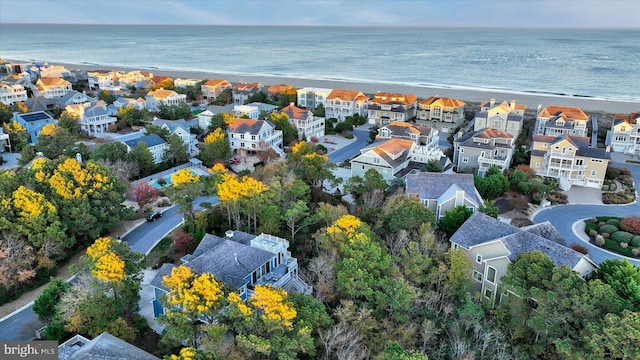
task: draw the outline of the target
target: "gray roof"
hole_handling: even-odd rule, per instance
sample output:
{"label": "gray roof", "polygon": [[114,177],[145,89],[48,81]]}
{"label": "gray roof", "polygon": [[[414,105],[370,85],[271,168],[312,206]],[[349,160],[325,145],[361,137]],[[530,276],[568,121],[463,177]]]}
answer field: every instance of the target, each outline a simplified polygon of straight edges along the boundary
{"label": "gray roof", "polygon": [[605,159],[610,159],[610,154],[605,149],[592,147],[590,137],[585,137],[569,135],[565,133],[559,136],[553,136],[536,134],[532,136],[534,141],[543,142],[554,144],[564,140],[566,140],[573,144],[576,148],[576,155],[587,157]]}
{"label": "gray roof", "polygon": [[268,122],[264,120],[240,119],[236,119],[233,123],[228,126],[229,132],[238,133],[247,133],[257,135],[265,122]]}
{"label": "gray roof", "polygon": [[482,200],[474,185],[474,176],[471,174],[450,174],[438,173],[423,172],[419,173],[406,175],[406,190],[407,194],[418,194],[420,199],[437,199],[453,185],[456,185],[464,191],[472,200],[476,202],[478,206],[482,204]]}
{"label": "gray roof", "polygon": [[62,103],[65,104],[74,97],[79,94],[89,99],[90,100],[92,100],[93,99],[89,97],[84,94],[79,92],[75,90],[71,90],[61,97],[57,99],[56,99],[58,103]]}
{"label": "gray roof", "polygon": [[183,119],[175,120],[156,119],[151,123],[154,125],[161,126],[166,125],[170,132],[173,133],[178,128],[183,128],[186,132],[190,132],[189,128],[198,126],[198,119],[187,121]]}
{"label": "gray roof", "polygon": [[34,97],[28,99],[24,102],[25,106],[32,111],[48,111],[53,110],[59,107],[57,101],[53,99],[48,99],[43,96],[39,95],[35,95]]}
{"label": "gray roof", "polygon": [[[393,125],[393,123],[384,126],[381,128],[386,128],[390,130],[392,136],[399,136],[403,137],[410,138],[412,133],[409,128],[405,126]],[[412,125],[411,128],[419,130],[421,136],[428,136],[432,134],[433,130],[431,127],[425,126],[416,125]]]}
{"label": "gray roof", "polygon": [[505,236],[515,234],[521,230],[509,224],[507,224],[479,212],[474,212],[468,220],[451,236],[450,241],[458,244],[468,249],[471,247],[500,238]]}
{"label": "gray roof", "polygon": [[257,102],[254,102],[246,104],[248,106],[253,106],[257,107],[259,111],[271,111],[275,110],[279,108],[278,106],[265,103]]}
{"label": "gray roof", "polygon": [[95,117],[107,115],[110,115],[108,111],[104,102],[96,102],[94,103],[93,103],[88,107],[84,110],[84,116],[87,117]]}
{"label": "gray roof", "polygon": [[135,148],[138,144],[138,143],[143,142],[148,146],[146,147],[150,147],[166,143],[158,134],[150,134],[152,135],[148,135],[133,139],[125,141],[123,142],[131,148]]}
{"label": "gray roof", "polygon": [[468,249],[474,246],[499,239],[509,251],[508,257],[512,262],[521,252],[542,251],[558,266],[565,265],[574,268],[584,255],[563,245],[564,241],[550,223],[544,223],[520,229],[478,212],[476,212],[462,225],[450,239],[451,242],[456,243]]}
{"label": "gray roof", "polygon": [[157,272],[153,279],[151,280],[150,285],[157,287],[157,288],[166,289],[166,288],[163,284],[163,277],[165,276],[169,276],[174,268],[176,267],[176,265],[167,263],[164,263]]}
{"label": "gray roof", "polygon": [[86,344],[81,347],[66,359],[71,360],[108,359],[115,360],[128,360],[132,359],[143,360],[159,360],[159,358],[106,332],[104,332]]}
{"label": "gray roof", "polygon": [[491,138],[513,138],[513,136],[504,132],[495,129],[489,128],[483,128],[483,129],[468,132],[454,141],[456,143],[462,146],[486,149],[490,149],[501,148],[511,149],[513,147],[510,145],[499,143],[492,144],[491,142],[487,143],[478,142],[474,142],[474,137]]}

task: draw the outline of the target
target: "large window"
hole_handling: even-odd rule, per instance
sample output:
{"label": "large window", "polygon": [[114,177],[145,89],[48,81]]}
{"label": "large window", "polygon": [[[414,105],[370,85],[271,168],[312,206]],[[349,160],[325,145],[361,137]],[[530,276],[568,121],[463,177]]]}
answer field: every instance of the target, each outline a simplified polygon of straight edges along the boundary
{"label": "large window", "polygon": [[491,267],[488,267],[487,272],[487,280],[492,283],[495,283],[496,272],[495,268]]}

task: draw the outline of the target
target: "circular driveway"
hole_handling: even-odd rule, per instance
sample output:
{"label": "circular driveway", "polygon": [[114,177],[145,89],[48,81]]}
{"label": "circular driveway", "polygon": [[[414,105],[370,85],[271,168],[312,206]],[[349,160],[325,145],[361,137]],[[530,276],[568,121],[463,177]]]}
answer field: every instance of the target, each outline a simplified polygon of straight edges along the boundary
{"label": "circular driveway", "polygon": [[[579,235],[574,232],[574,224],[585,219],[597,216],[614,216],[623,217],[631,215],[640,216],[640,204],[637,200],[636,203],[624,205],[582,205],[578,204],[570,205],[559,205],[543,209],[534,214],[532,220],[535,224],[548,221],[554,226],[565,240],[569,243],[579,243],[585,246],[589,249],[589,256],[594,262],[599,263],[607,259],[621,258],[625,258],[634,264],[640,266],[640,260],[627,257],[613,253],[592,244],[582,239]],[[636,189],[640,181],[640,165],[624,163],[611,163],[616,167],[625,167],[630,170],[636,185]],[[582,228],[579,225],[575,228]]]}

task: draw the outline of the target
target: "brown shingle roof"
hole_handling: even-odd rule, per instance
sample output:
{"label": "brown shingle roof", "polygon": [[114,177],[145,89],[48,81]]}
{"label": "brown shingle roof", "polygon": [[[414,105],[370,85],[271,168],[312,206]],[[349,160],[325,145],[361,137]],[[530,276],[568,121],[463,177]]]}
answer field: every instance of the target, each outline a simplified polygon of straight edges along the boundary
{"label": "brown shingle roof", "polygon": [[256,88],[261,88],[262,86],[263,85],[257,82],[252,82],[254,83],[241,83],[236,85],[234,89],[237,91],[250,91]]}
{"label": "brown shingle roof", "polygon": [[474,137],[485,138],[511,138],[515,137],[513,135],[496,129],[490,128],[485,128],[474,136]]}
{"label": "brown shingle roof", "polygon": [[276,84],[278,85],[273,85],[268,87],[267,91],[271,93],[279,93],[284,92],[293,88],[292,85],[282,84]]}
{"label": "brown shingle roof", "polygon": [[61,78],[51,77],[46,77],[38,79],[38,82],[46,86],[65,85],[71,85],[69,82]]}
{"label": "brown shingle roof", "polygon": [[431,97],[420,102],[420,105],[430,106],[437,103],[444,107],[448,107],[455,108],[460,107],[466,105],[464,102],[457,99],[444,97],[434,96]]}
{"label": "brown shingle roof", "polygon": [[585,121],[589,120],[588,115],[584,111],[579,108],[575,107],[561,106],[550,106],[543,109],[538,116],[542,117],[561,116],[564,118],[568,118],[577,120],[581,120]]}
{"label": "brown shingle roof", "polygon": [[258,134],[264,123],[264,120],[256,120],[240,118],[236,118],[234,122],[228,126],[229,132],[236,133],[243,133]]}
{"label": "brown shingle roof", "polygon": [[285,107],[281,110],[281,113],[286,113],[289,118],[296,119],[306,119],[308,116],[309,111],[304,109],[302,109],[294,105],[290,105]]}
{"label": "brown shingle roof", "polygon": [[330,91],[332,92],[327,96],[327,100],[338,99],[345,101],[356,101],[360,100],[369,99],[361,91],[353,90],[336,90],[338,89]]}
{"label": "brown shingle roof", "polygon": [[157,99],[164,99],[174,94],[178,94],[176,92],[171,90],[167,90],[163,88],[161,88],[154,91],[150,91],[147,95],[152,96]]}

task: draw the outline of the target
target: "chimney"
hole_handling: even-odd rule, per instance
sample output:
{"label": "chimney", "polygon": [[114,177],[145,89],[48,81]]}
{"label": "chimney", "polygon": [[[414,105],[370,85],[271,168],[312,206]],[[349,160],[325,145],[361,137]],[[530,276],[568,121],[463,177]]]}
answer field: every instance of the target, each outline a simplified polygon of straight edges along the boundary
{"label": "chimney", "polygon": [[515,100],[511,100],[510,107],[512,111],[515,110],[516,101]]}
{"label": "chimney", "polygon": [[495,102],[495,98],[491,98],[490,100],[490,104],[489,102],[490,107],[494,106]]}
{"label": "chimney", "polygon": [[539,112],[540,114],[542,107],[541,109],[541,105],[540,103],[537,107],[537,115],[539,115]]}
{"label": "chimney", "polygon": [[225,232],[225,236],[228,238],[232,238],[234,234],[234,231],[232,230],[228,230]]}

